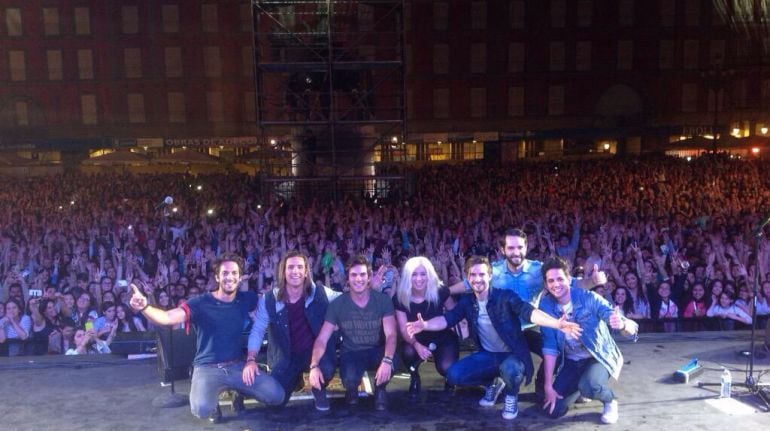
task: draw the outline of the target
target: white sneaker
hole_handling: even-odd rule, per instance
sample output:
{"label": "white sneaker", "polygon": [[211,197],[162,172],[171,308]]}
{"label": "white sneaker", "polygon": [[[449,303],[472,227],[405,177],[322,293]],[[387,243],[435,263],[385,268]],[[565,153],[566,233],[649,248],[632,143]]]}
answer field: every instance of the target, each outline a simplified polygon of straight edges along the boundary
{"label": "white sneaker", "polygon": [[505,387],[505,383],[500,379],[496,378],[491,385],[487,386],[485,390],[485,394],[483,398],[479,400],[479,405],[486,407],[492,407],[494,406],[499,395]]}
{"label": "white sneaker", "polygon": [[506,395],[505,398],[504,406],[502,415],[503,419],[512,420],[516,418],[518,414],[517,396],[513,395]]}
{"label": "white sneaker", "polygon": [[608,403],[604,403],[603,413],[601,417],[601,421],[606,424],[613,424],[617,422],[619,417],[619,411],[618,404],[617,400],[613,400]]}

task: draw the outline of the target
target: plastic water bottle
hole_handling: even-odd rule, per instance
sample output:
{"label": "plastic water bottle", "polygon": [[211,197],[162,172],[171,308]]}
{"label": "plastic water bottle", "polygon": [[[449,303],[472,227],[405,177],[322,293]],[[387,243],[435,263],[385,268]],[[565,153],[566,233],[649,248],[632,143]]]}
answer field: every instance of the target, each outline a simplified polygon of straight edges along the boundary
{"label": "plastic water bottle", "polygon": [[725,367],[721,377],[721,385],[720,398],[731,398],[731,387],[732,379],[730,371]]}

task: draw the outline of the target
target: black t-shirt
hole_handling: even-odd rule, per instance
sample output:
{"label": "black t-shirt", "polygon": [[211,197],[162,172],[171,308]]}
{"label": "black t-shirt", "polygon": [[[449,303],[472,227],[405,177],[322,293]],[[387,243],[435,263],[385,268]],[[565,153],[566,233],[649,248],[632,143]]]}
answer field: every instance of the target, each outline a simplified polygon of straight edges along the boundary
{"label": "black t-shirt", "polygon": [[190,299],[187,303],[190,310],[190,321],[197,333],[197,350],[193,365],[224,362],[236,360],[242,357],[242,339],[244,331],[250,320],[249,313],[257,307],[257,295],[253,292],[244,292],[238,291],[233,302],[225,302],[217,300],[210,292]]}
{"label": "black t-shirt", "polygon": [[[410,303],[409,309],[399,302],[396,295],[393,299],[394,306],[396,311],[400,311],[406,313],[407,321],[411,322],[416,321],[418,313],[422,316],[423,320],[427,321],[434,317],[443,315],[444,309],[444,304],[451,294],[446,287],[441,287],[438,291],[438,304],[433,304],[426,300],[421,303]],[[449,327],[441,331],[425,331],[418,334],[414,337],[417,341],[426,346],[432,341],[440,339],[446,336],[452,335],[452,331]]]}

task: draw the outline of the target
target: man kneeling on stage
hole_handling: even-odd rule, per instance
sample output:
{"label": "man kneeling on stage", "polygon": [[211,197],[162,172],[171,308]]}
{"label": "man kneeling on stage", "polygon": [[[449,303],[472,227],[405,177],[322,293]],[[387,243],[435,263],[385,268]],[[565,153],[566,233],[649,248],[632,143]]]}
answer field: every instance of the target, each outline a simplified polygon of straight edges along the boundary
{"label": "man kneeling on stage", "polygon": [[250,312],[256,308],[258,298],[254,292],[242,292],[238,290],[241,277],[242,262],[239,256],[226,254],[214,262],[215,278],[218,283],[218,290],[195,297],[175,309],[165,310],[150,306],[139,288],[132,284],[134,293],[129,303],[133,309],[141,312],[150,320],[159,325],[175,325],[191,322],[197,333],[196,349],[190,394],[190,405],[193,416],[217,423],[222,419],[218,405],[219,392],[230,389],[255,398],[264,404],[277,405],[283,401],[285,391],[274,378],[266,374],[257,374],[249,384],[245,383],[242,374],[244,364],[241,339],[244,327]]}
{"label": "man kneeling on stage", "polygon": [[[567,320],[578,324],[584,330],[578,338],[568,337],[558,331],[546,327],[541,328],[545,366],[545,398],[544,407],[552,418],[558,418],[566,414],[570,405],[581,395],[588,398],[602,401],[604,406],[601,422],[610,424],[618,421],[618,404],[613,392],[609,387],[609,377],[618,378],[623,364],[623,357],[608,328],[619,330],[622,335],[635,337],[639,326],[633,321],[622,316],[617,308],[613,308],[605,299],[593,292],[570,286],[569,265],[561,258],[552,258],[543,263],[542,272],[548,294],[543,297],[540,303],[540,309],[554,317],[566,316]],[[554,372],[556,361],[560,356],[561,362],[555,381]]]}

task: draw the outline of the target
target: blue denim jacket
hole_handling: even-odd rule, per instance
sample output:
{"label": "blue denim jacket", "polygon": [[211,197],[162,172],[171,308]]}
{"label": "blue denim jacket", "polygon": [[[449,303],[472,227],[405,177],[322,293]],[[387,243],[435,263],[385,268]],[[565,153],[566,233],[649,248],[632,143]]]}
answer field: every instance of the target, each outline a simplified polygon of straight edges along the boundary
{"label": "blue denim jacket", "polygon": [[[603,365],[614,378],[618,380],[623,363],[623,357],[618,347],[610,333],[609,325],[609,317],[614,311],[612,305],[606,300],[593,292],[572,286],[570,290],[574,321],[579,324],[583,331],[580,339],[586,348],[597,361]],[[541,327],[541,335],[543,342],[543,354],[556,356],[564,352],[565,336],[563,332],[549,328]],[[556,318],[562,317],[557,302],[550,294],[545,294],[541,301],[539,309]],[[628,324],[635,324],[632,320],[627,320]]]}
{"label": "blue denim jacket", "polygon": [[[511,352],[525,365],[526,384],[529,384],[533,371],[533,364],[527,343],[521,332],[521,327],[519,321],[520,317],[528,321],[534,309],[529,303],[524,301],[512,290],[500,289],[490,287],[487,305],[487,309],[492,325]],[[476,342],[477,346],[481,346],[477,329],[477,322],[479,311],[478,303],[474,294],[465,294],[460,299],[456,307],[444,314],[448,327],[454,326],[464,318],[468,321],[470,332]]]}
{"label": "blue denim jacket", "polygon": [[[291,346],[288,313],[284,302],[276,300],[277,288],[260,297],[254,322],[248,338],[248,351],[258,351],[261,347],[264,336],[267,330],[268,340],[267,361],[271,368],[279,367],[285,361],[290,360]],[[329,302],[339,296],[339,293],[320,285],[313,284],[310,293],[305,299],[305,315],[315,338],[320,331]],[[333,355],[336,349],[327,349],[327,354],[331,351]]]}

